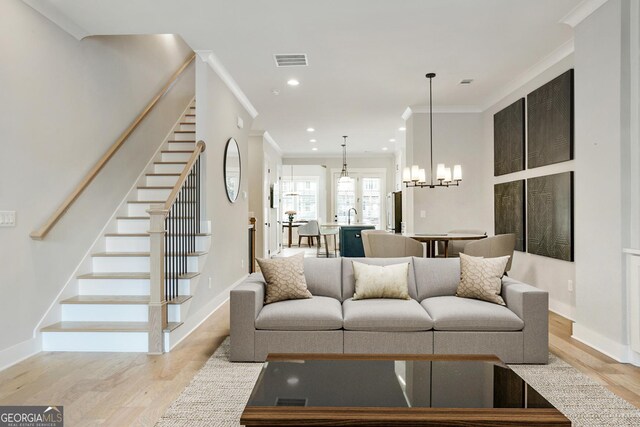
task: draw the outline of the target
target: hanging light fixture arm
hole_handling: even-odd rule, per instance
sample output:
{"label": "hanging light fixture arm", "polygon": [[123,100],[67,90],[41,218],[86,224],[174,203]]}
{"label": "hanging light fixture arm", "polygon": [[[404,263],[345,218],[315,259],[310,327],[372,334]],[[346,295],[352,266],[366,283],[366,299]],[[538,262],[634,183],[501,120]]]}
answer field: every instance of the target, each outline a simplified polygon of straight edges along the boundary
{"label": "hanging light fixture arm", "polygon": [[430,177],[429,182],[427,182],[424,169],[420,169],[418,165],[414,165],[409,168],[405,168],[403,174],[403,181],[406,188],[411,188],[415,187],[424,188],[448,187],[453,186],[459,186],[462,179],[462,170],[460,165],[454,165],[453,174],[453,180],[450,168],[446,168],[444,164],[439,164],[436,173],[436,180],[439,183],[434,183],[433,154],[433,116],[432,93],[432,79],[437,75],[434,73],[429,73],[425,75],[429,80],[429,128],[430,150]]}

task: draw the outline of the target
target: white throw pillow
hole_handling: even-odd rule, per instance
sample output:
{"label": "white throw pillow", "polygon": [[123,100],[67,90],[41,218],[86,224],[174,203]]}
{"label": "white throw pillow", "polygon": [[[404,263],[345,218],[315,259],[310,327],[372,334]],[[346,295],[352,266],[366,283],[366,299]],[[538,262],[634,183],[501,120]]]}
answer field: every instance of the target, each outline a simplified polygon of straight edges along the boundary
{"label": "white throw pillow", "polygon": [[409,263],[396,264],[392,265],[382,266],[373,265],[352,261],[355,279],[355,292],[353,296],[353,300],[376,298],[411,299],[408,290],[408,273]]}

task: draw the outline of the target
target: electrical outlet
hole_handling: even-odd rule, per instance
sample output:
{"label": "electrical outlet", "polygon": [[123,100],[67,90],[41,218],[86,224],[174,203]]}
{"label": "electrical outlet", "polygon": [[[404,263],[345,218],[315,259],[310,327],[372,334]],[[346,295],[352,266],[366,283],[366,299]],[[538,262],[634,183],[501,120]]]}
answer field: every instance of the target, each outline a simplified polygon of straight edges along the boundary
{"label": "electrical outlet", "polygon": [[210,290],[212,287],[212,279],[210,276],[208,279],[208,286]]}
{"label": "electrical outlet", "polygon": [[422,218],[426,218],[426,211],[424,210],[420,210],[420,217]]}
{"label": "electrical outlet", "polygon": [[573,280],[568,280],[568,290],[569,292],[573,292],[574,290],[574,285]]}
{"label": "electrical outlet", "polygon": [[14,211],[0,211],[0,227],[15,227],[16,223],[16,212]]}
{"label": "electrical outlet", "polygon": [[243,269],[245,265],[245,261],[243,258],[241,261],[241,266]]}

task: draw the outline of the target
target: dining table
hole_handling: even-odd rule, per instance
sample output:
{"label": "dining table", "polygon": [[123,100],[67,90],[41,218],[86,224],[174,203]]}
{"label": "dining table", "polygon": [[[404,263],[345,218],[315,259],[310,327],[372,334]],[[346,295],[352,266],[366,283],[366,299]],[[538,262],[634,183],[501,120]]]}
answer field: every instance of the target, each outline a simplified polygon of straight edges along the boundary
{"label": "dining table", "polygon": [[448,257],[449,241],[467,241],[478,240],[486,238],[486,234],[451,233],[450,233],[403,233],[402,235],[424,243],[426,243],[426,257],[431,258],[436,258],[436,242],[443,242],[444,246],[444,258]]}

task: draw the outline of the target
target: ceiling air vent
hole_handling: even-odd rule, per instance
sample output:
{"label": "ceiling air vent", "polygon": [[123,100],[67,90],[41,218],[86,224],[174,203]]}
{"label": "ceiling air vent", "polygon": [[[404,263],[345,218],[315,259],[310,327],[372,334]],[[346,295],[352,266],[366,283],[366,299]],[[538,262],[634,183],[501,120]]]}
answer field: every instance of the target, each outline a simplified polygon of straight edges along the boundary
{"label": "ceiling air vent", "polygon": [[461,80],[459,84],[464,85],[470,85],[473,81],[473,79],[464,79],[462,80]]}
{"label": "ceiling air vent", "polygon": [[276,63],[277,67],[303,66],[308,66],[307,58],[306,54],[275,54],[274,56]]}

